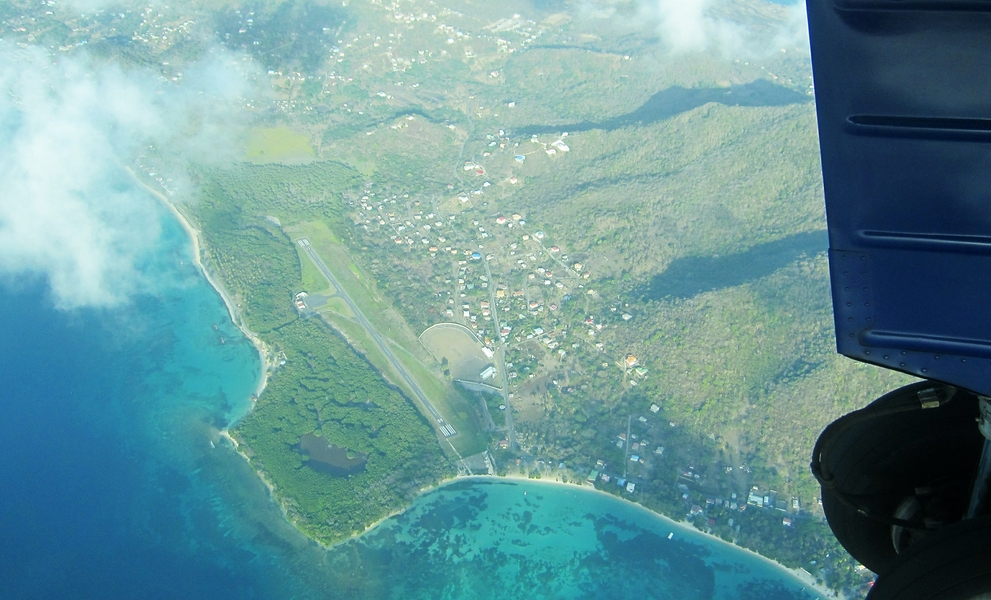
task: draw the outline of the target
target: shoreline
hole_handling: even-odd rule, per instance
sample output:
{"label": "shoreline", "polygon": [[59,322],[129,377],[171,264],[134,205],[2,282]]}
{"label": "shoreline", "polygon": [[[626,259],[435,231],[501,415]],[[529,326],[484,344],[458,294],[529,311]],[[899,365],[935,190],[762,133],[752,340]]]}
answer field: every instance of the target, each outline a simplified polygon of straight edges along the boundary
{"label": "shoreline", "polygon": [[457,481],[470,480],[509,480],[574,488],[602,495],[649,513],[651,517],[660,519],[692,535],[699,535],[719,544],[728,545],[749,555],[773,567],[827,599],[846,600],[846,597],[833,591],[818,583],[812,575],[803,569],[792,569],[768,557],[704,531],[698,529],[687,520],[676,521],[641,504],[590,486],[562,481],[559,477],[534,479],[523,475],[464,475],[445,480],[429,490],[423,491],[419,495],[438,490]]}
{"label": "shoreline", "polygon": [[521,474],[495,475],[458,475],[441,481],[434,485],[420,489],[410,504],[400,509],[392,511],[367,526],[363,531],[354,533],[336,542],[329,544],[316,540],[302,531],[289,517],[284,505],[276,491],[276,487],[258,470],[251,465],[249,457],[244,453],[239,444],[225,429],[219,432],[220,436],[226,438],[241,457],[245,459],[269,491],[273,500],[279,505],[287,521],[294,525],[301,535],[316,543],[326,551],[354,540],[371,531],[386,521],[407,511],[417,499],[429,493],[438,491],[445,487],[465,480],[494,481],[507,480],[522,483],[529,483],[571,488],[604,496],[621,502],[640,511],[648,513],[651,518],[658,519],[681,531],[686,535],[698,535],[716,544],[730,546],[753,558],[757,559],[828,600],[848,600],[846,596],[833,591],[820,584],[807,570],[790,568],[768,557],[699,529],[686,520],[678,521],[631,500],[586,485],[566,482],[557,477],[534,479]]}
{"label": "shoreline", "polygon": [[[238,417],[238,422],[253,411],[257,401],[266,387],[273,356],[267,345],[252,331],[246,327],[240,317],[236,304],[223,287],[212,275],[203,263],[201,257],[202,245],[199,230],[195,228],[187,217],[161,192],[140,179],[133,169],[125,166],[124,169],[136,183],[158,200],[175,217],[186,232],[190,240],[194,263],[210,285],[222,299],[232,323],[252,342],[258,353],[262,366],[259,381],[247,411]],[[256,468],[237,440],[230,433],[231,422],[226,428],[216,430],[219,437],[226,439],[236,453],[247,462],[249,467],[268,490],[271,500],[278,505],[285,519],[303,536],[327,550],[360,536],[389,519],[406,511],[408,506],[392,511],[368,526],[364,530],[332,544],[327,544],[306,534],[291,517],[274,483],[267,478],[264,472]],[[442,481],[436,486],[430,486],[417,491],[416,498],[457,478]]]}
{"label": "shoreline", "polygon": [[[231,435],[227,429],[217,430],[219,437],[227,440],[237,454],[246,461],[249,467],[268,490],[273,501],[279,506],[286,521],[293,525],[299,533],[308,539],[312,539],[300,530],[298,526],[291,519],[285,506],[280,500],[277,494],[275,485],[267,478],[263,472],[254,467],[251,463],[250,457],[240,448],[240,443]],[[319,541],[313,540],[317,543],[323,546]]]}
{"label": "shoreline", "polygon": [[[813,576],[803,569],[791,569],[770,558],[699,529],[686,520],[678,521],[631,500],[585,485],[566,482],[555,476],[549,478],[533,479],[520,474],[507,475],[475,475],[455,476],[418,490],[414,499],[459,481],[470,480],[502,479],[575,488],[596,493],[624,502],[691,534],[696,534],[720,544],[726,544],[762,561],[816,592],[823,598],[845,600],[845,597],[819,584]],[[213,276],[203,263],[201,255],[202,247],[199,230],[195,228],[186,216],[162,193],[142,181],[130,167],[123,167],[133,180],[153,196],[176,217],[190,239],[194,263],[225,304],[230,320],[251,342],[258,352],[261,363],[259,381],[247,411],[238,417],[238,421],[250,414],[267,384],[272,355],[267,345],[243,323],[236,304],[223,287]],[[229,434],[229,427],[217,431],[219,436],[227,439],[236,453],[242,457],[267,489],[273,501],[279,505],[285,519],[293,525],[303,536],[328,550],[362,536],[389,519],[404,513],[410,506],[392,511],[367,526],[363,530],[331,544],[326,544],[304,533],[289,515],[275,485],[263,473],[252,465],[250,458],[241,448],[237,440]]]}
{"label": "shoreline", "polygon": [[[286,521],[292,525],[298,533],[308,540],[315,543],[325,550],[329,550],[360,537],[389,519],[402,514],[409,509],[410,505],[392,511],[365,527],[362,531],[354,533],[347,537],[329,544],[316,539],[305,533],[289,515],[285,505],[277,491],[277,487],[258,469],[252,464],[249,456],[241,449],[240,444],[225,428],[224,430],[217,430],[218,436],[227,440],[237,454],[247,462],[249,467],[268,490],[272,501],[278,505]],[[417,491],[414,499],[462,478],[455,475],[455,478],[445,479],[435,486],[425,487]]]}
{"label": "shoreline", "polygon": [[[266,344],[252,331],[243,323],[236,304],[223,287],[211,274],[202,261],[202,246],[199,230],[195,228],[186,216],[160,191],[155,189],[140,179],[132,168],[125,166],[124,169],[135,182],[157,199],[166,208],[172,213],[186,232],[190,240],[194,264],[200,271],[209,284],[221,298],[226,308],[231,321],[245,336],[253,345],[258,353],[261,364],[261,371],[258,384],[253,395],[252,401],[246,412],[238,417],[237,421],[241,420],[254,409],[254,404],[261,395],[267,384],[272,355]],[[227,434],[225,429],[221,435]],[[236,442],[233,447],[238,448]],[[233,442],[233,438],[227,437]]]}

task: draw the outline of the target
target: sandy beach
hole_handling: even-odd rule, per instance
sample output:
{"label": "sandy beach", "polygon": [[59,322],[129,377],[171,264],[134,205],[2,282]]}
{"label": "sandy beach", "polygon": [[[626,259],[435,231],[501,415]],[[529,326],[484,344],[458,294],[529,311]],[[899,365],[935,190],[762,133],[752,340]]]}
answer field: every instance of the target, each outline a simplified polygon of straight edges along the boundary
{"label": "sandy beach", "polygon": [[768,564],[786,574],[819,594],[824,598],[846,600],[845,596],[838,594],[818,583],[810,573],[801,569],[791,569],[771,559],[749,549],[729,542],[711,534],[700,530],[687,521],[676,521],[628,499],[613,495],[589,486],[562,481],[559,477],[533,479],[521,474],[513,474],[502,476],[459,476],[442,482],[432,489],[438,489],[454,482],[473,479],[482,480],[493,478],[516,480],[523,482],[570,487],[584,490],[593,493],[600,494],[625,503],[667,523],[692,535],[700,535],[721,544],[728,544]]}
{"label": "sandy beach", "polygon": [[199,230],[195,228],[189,220],[169,198],[160,191],[147,184],[129,167],[124,167],[133,180],[157,199],[175,216],[187,233],[190,239],[194,263],[208,282],[221,297],[226,307],[231,320],[253,344],[258,351],[262,364],[261,374],[254,395],[257,400],[266,387],[272,355],[265,343],[252,331],[245,325],[241,317],[236,304],[216,278],[209,271],[202,262],[202,247]]}
{"label": "sandy beach", "polygon": [[[183,213],[164,194],[143,182],[131,168],[124,167],[135,181],[156,198],[176,217],[189,235],[195,264],[210,284],[222,298],[232,321],[255,346],[262,360],[262,367],[259,382],[254,395],[257,400],[265,389],[272,355],[263,341],[243,323],[236,304],[223,287],[202,263],[200,233]],[[721,544],[730,543],[718,537],[698,529],[687,521],[679,522],[647,508],[640,504],[585,485],[564,482],[558,476],[535,480],[520,474],[502,476],[460,476],[445,480],[436,485],[421,489],[419,496],[455,482],[467,479],[482,479],[493,478],[517,480],[546,485],[566,486],[608,496],[645,511],[679,529],[711,539]],[[845,600],[844,596],[839,595],[819,584],[812,575],[801,569],[790,569],[773,560],[741,546],[730,544],[742,551],[771,565],[824,597]],[[404,512],[403,508],[390,513],[366,527],[363,531],[331,545],[316,542],[327,549],[362,535],[389,519]],[[276,486],[259,470],[253,469],[280,507],[285,517],[290,521],[288,513],[276,490]],[[250,464],[250,459],[227,430],[219,430],[219,435],[229,441],[233,449]]]}
{"label": "sandy beach", "polygon": [[[266,477],[264,473],[252,466],[252,469],[269,491],[273,499],[281,508],[284,516],[289,520],[288,513],[283,504],[276,493],[276,489],[273,483]],[[241,456],[251,467],[250,457],[241,449],[238,441],[230,434],[228,430],[219,430],[218,435],[227,440],[238,455]]]}

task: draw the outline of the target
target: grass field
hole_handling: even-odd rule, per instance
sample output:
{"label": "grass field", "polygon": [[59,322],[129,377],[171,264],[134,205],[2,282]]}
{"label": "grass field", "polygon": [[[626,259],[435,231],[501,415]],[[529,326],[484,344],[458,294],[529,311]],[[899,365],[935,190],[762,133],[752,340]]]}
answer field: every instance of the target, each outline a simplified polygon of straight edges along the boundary
{"label": "grass field", "polygon": [[[371,278],[364,275],[347,254],[343,245],[322,222],[313,222],[285,228],[292,238],[307,237],[351,298],[376,330],[390,342],[392,351],[447,421],[460,433],[450,440],[460,454],[465,457],[482,451],[487,447],[483,429],[467,399],[453,384],[445,380],[439,371],[439,361],[434,361],[396,311],[369,286],[373,285]],[[331,298],[320,313],[345,335],[360,352],[381,372],[411,398],[416,398],[361,326],[350,318],[350,314],[341,298]],[[301,262],[313,266],[308,257],[301,257]],[[424,407],[419,407],[422,413],[426,414]]]}
{"label": "grass field", "polygon": [[303,285],[303,290],[311,294],[318,294],[328,296],[336,294],[336,290],[326,279],[304,253],[302,249],[297,245],[296,250],[301,266],[301,278]]}
{"label": "grass field", "polygon": [[284,126],[266,128],[254,128],[248,134],[245,147],[245,158],[254,163],[279,162],[297,163],[315,159],[316,155],[307,136],[294,131]]}
{"label": "grass field", "polygon": [[439,378],[431,372],[431,369],[411,355],[404,349],[393,345],[392,350],[432,401],[434,405],[457,430],[460,435],[449,439],[462,456],[469,456],[486,450],[486,440],[482,433],[483,427],[469,403],[469,398],[464,394],[451,382]]}
{"label": "grass field", "polygon": [[385,337],[397,343],[422,361],[428,361],[432,358],[420,343],[416,335],[390,301],[377,292],[373,278],[362,272],[360,268],[349,256],[343,243],[321,222],[309,222],[284,229],[292,238],[307,237],[314,248],[334,274],[348,295],[378,332]]}
{"label": "grass field", "polygon": [[326,304],[322,309],[330,310],[347,318],[353,318],[353,313],[342,298],[335,296],[328,299]]}
{"label": "grass field", "polygon": [[[430,369],[397,344],[390,343],[391,350],[444,417],[460,434],[448,439],[462,457],[476,454],[485,450],[487,441],[483,432],[483,427],[478,421],[467,397],[451,383],[438,378]],[[407,395],[425,416],[427,411],[416,401],[412,391],[392,368],[388,361],[364,330],[357,322],[333,312],[323,314],[335,328],[342,332],[352,345],[377,369],[391,382]],[[441,447],[447,454],[451,448],[442,442]]]}
{"label": "grass field", "polygon": [[482,352],[482,345],[474,335],[466,328],[460,325],[452,323],[444,323],[430,327],[420,335],[420,341],[438,362],[448,361],[448,368],[454,378],[476,381],[480,381],[480,374],[492,361]]}

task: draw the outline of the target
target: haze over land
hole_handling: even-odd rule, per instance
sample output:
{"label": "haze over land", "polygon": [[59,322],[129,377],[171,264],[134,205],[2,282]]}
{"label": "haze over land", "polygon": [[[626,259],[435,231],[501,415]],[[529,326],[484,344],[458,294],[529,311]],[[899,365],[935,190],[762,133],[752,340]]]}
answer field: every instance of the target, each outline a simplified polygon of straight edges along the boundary
{"label": "haze over land", "polygon": [[[806,465],[813,440],[823,425],[902,380],[834,356],[813,99],[802,8],[757,1],[450,2],[421,0],[329,3],[292,1],[237,4],[11,3],[0,9],[0,180],[0,271],[8,282],[30,274],[45,276],[60,308],[115,306],[159,289],[142,270],[159,234],[158,216],[138,182],[158,190],[200,230],[206,265],[231,297],[238,319],[264,343],[269,384],[252,412],[230,432],[298,527],[321,542],[339,541],[407,504],[417,492],[457,473],[498,472],[589,483],[796,567],[803,566],[841,590],[864,582],[828,535]],[[464,347],[448,354],[420,336],[438,322],[456,324]],[[323,277],[301,239],[330,267],[338,284]]]}
{"label": "haze over land", "polygon": [[[0,85],[4,92],[0,105],[3,122],[0,155],[0,173],[5,183],[0,242],[0,268],[7,274],[45,273],[60,304],[67,308],[113,305],[126,300],[131,293],[155,284],[143,280],[136,265],[158,235],[156,218],[143,191],[133,184],[121,181],[120,170],[157,143],[196,162],[231,159],[230,143],[249,116],[241,111],[245,93],[250,93],[251,65],[245,59],[217,47],[208,49],[196,62],[187,66],[183,83],[174,83],[147,67],[130,68],[85,51],[60,53],[36,44],[18,44],[9,40],[0,43]],[[177,191],[184,182],[182,170],[173,173],[172,188]]]}

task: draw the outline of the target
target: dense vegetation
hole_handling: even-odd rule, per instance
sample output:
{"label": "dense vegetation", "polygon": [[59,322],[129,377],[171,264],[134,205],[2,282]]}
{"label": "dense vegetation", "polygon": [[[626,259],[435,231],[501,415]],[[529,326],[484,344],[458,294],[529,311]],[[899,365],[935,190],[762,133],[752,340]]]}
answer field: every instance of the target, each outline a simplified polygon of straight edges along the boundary
{"label": "dense vegetation", "polygon": [[[279,225],[314,219],[339,227],[342,219],[343,194],[359,182],[352,170],[336,163],[324,162],[293,167],[243,164],[229,168],[201,170],[200,198],[187,208],[201,228],[207,261],[236,300],[245,324],[258,334],[280,360],[252,414],[232,432],[255,467],[273,484],[277,495],[293,521],[315,539],[329,543],[363,530],[371,523],[404,506],[419,490],[453,474],[452,466],[439,449],[433,430],[407,398],[392,386],[336,332],[318,318],[300,319],[293,305],[293,295],[302,289],[300,262],[293,243]],[[342,478],[309,466],[307,454],[299,448],[301,435],[315,433],[335,445],[369,457],[363,471]]]}
{"label": "dense vegetation", "polygon": [[[454,58],[355,72],[353,81],[325,85],[320,94],[303,94],[296,81],[282,88],[289,97],[321,110],[291,114],[311,136],[322,160],[331,159],[342,183],[325,194],[305,183],[323,163],[301,166],[268,165],[213,175],[218,186],[257,220],[273,214],[284,223],[324,220],[347,247],[351,257],[416,332],[489,298],[489,283],[505,291],[526,290],[525,299],[500,301],[500,318],[513,326],[506,358],[517,379],[512,386],[518,448],[492,449],[498,465],[540,477],[549,475],[582,481],[593,467],[637,481],[636,501],[677,518],[697,504],[705,508],[691,519],[701,528],[793,566],[804,566],[840,589],[860,580],[818,514],[818,488],[807,472],[808,450],[822,425],[897,383],[898,379],[836,358],[833,351],[813,106],[801,79],[803,66],[784,58],[772,66],[781,75],[772,84],[755,65],[725,65],[711,57],[625,62],[620,54],[549,44],[480,65]],[[744,500],[753,486],[774,491],[795,523],[784,527],[778,508],[731,509],[705,500]],[[628,427],[646,450],[643,463],[626,464],[628,451],[615,441]],[[463,250],[483,247],[490,254],[491,280],[480,264],[461,264]],[[517,213],[529,224],[524,231],[493,227],[495,216]],[[546,145],[570,129],[570,153],[549,156]],[[486,404],[494,419],[493,443],[501,438],[504,422],[495,397]],[[542,264],[563,287],[537,285],[531,274]],[[638,356],[641,375],[615,368],[628,353]],[[492,37],[472,39],[473,52],[483,54]],[[598,45],[634,48],[626,35]],[[484,166],[484,175],[460,169],[465,160]],[[477,323],[481,337],[494,337],[493,323]],[[360,51],[353,47],[340,53],[345,66]],[[494,81],[480,82],[490,68],[501,69]],[[427,241],[455,252],[427,252]],[[421,88],[396,87],[411,76]],[[540,229],[543,243],[521,236]],[[567,276],[571,263],[582,263],[580,272]],[[557,310],[532,311],[530,301]],[[352,40],[364,39],[360,23]],[[614,483],[599,486],[620,494]]]}
{"label": "dense vegetation", "polygon": [[[637,481],[636,501],[679,519],[700,505],[696,525],[793,566],[803,565],[839,588],[855,585],[854,567],[825,529],[807,464],[812,441],[826,423],[906,379],[837,358],[833,351],[821,192],[808,56],[789,47],[731,62],[718,52],[670,55],[650,31],[567,10],[567,3],[483,2],[370,1],[343,5],[273,0],[205,7],[202,19],[190,20],[164,5],[148,11],[104,11],[60,21],[59,9],[19,2],[1,8],[6,36],[32,35],[45,43],[80,47],[178,79],[183,64],[216,42],[249,53],[265,67],[273,96],[256,115],[266,126],[287,127],[309,139],[311,164],[246,164],[197,168],[199,198],[186,209],[202,228],[207,261],[239,305],[245,323],[286,360],[238,433],[301,527],[323,540],[337,539],[401,505],[413,490],[448,473],[429,427],[339,336],[315,319],[300,321],[291,299],[305,282],[318,282],[311,265],[302,263],[287,231],[326,231],[341,263],[361,276],[387,334],[412,353],[417,332],[438,321],[460,321],[492,341],[506,325],[516,447],[497,449],[506,433],[497,398],[484,399],[495,421],[490,440],[498,466],[583,481],[593,468]],[[313,431],[370,457],[365,472],[340,480],[311,469],[293,445]],[[739,2],[722,8],[769,30],[786,18],[783,8],[769,3]],[[795,524],[783,527],[779,507],[734,509],[705,500],[742,500],[754,487],[781,497]],[[629,430],[648,451],[635,463],[617,436]],[[498,288],[499,323],[487,321],[478,308]],[[165,173],[165,158],[150,151],[140,171]],[[606,3],[627,22],[638,16],[633,2]],[[637,369],[623,368],[628,355],[637,356]]]}
{"label": "dense vegetation", "polygon": [[279,215],[284,219],[318,218],[332,224],[340,223],[342,210],[340,191],[355,185],[355,174],[338,163],[324,162],[315,165],[289,167],[244,164],[230,170],[210,170],[202,174],[201,195],[194,207],[196,217],[202,228],[210,268],[216,269],[240,305],[242,316],[251,329],[260,333],[270,331],[295,319],[297,314],[292,303],[293,295],[300,290],[300,264],[291,240],[268,216]]}
{"label": "dense vegetation", "polygon": [[242,208],[235,205],[220,187],[214,184],[205,188],[204,199],[197,212],[203,232],[211,267],[221,274],[227,286],[234,291],[242,316],[252,329],[261,333],[270,331],[293,320],[296,316],[291,300],[300,278],[300,269],[290,242],[282,232],[257,216],[245,216]]}
{"label": "dense vegetation", "polygon": [[[317,319],[300,319],[284,327],[268,339],[285,353],[285,364],[273,374],[253,413],[231,433],[244,444],[253,465],[273,483],[291,519],[304,531],[320,541],[331,542],[365,529],[368,525],[405,506],[418,491],[453,473],[450,463],[442,456],[431,428],[406,398],[393,388],[337,334]],[[363,472],[338,478],[307,466],[308,458],[297,449],[301,436],[313,432],[334,444],[369,456]]]}

